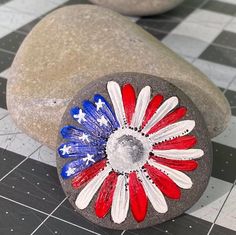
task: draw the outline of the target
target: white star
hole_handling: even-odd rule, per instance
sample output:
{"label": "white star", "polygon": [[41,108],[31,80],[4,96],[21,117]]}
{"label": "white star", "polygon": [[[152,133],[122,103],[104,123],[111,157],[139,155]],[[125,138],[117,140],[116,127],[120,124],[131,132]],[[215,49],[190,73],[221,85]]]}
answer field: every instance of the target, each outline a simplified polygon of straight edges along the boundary
{"label": "white star", "polygon": [[87,154],[87,157],[83,158],[84,163],[86,160],[86,164],[87,166],[89,162],[95,162],[94,158],[93,160],[94,155]]}
{"label": "white star", "polygon": [[81,121],[86,121],[85,116],[87,114],[83,113],[82,109],[80,109],[78,114],[76,114],[75,113],[74,118],[79,119],[77,120],[81,125]]}
{"label": "white star", "polygon": [[95,102],[97,108],[97,112],[100,108],[102,108],[105,103],[104,101],[103,103],[101,99],[99,99],[98,102]]}
{"label": "white star", "polygon": [[107,126],[108,124],[108,122],[103,115],[102,115],[100,119],[97,119],[97,121],[98,121],[100,126],[104,125]]}
{"label": "white star", "polygon": [[61,152],[62,150],[62,155],[69,154],[69,150],[71,149],[71,146],[68,146],[64,145],[63,148],[60,149]]}
{"label": "white star", "polygon": [[80,140],[84,141],[87,140],[85,141],[90,142],[88,137],[89,136],[84,133],[82,135],[82,136],[79,137]]}
{"label": "white star", "polygon": [[66,175],[69,176],[75,173],[76,168],[67,168],[69,169],[64,173],[68,174]]}

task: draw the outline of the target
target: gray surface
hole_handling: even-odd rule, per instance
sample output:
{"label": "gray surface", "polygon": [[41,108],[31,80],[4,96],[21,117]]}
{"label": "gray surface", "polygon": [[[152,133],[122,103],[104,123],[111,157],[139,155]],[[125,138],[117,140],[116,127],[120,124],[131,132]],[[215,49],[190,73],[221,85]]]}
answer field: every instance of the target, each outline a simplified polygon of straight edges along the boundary
{"label": "gray surface", "polygon": [[[207,129],[202,117],[196,107],[188,97],[176,87],[163,80],[153,76],[149,75],[133,73],[120,73],[106,76],[94,82],[91,83],[79,92],[73,99],[68,106],[62,120],[61,127],[70,124],[79,126],[72,118],[70,115],[70,109],[75,106],[82,107],[82,102],[87,99],[92,100],[94,94],[98,93],[102,95],[111,103],[107,93],[106,86],[108,81],[116,81],[121,85],[127,83],[131,83],[134,87],[138,95],[141,89],[147,85],[151,86],[152,90],[152,96],[158,93],[162,94],[165,99],[175,95],[179,98],[181,106],[185,106],[188,110],[187,114],[183,119],[196,120],[196,125],[194,129],[191,133],[197,137],[198,142],[195,147],[202,149],[205,153],[203,157],[198,160],[199,166],[195,171],[186,174],[190,176],[193,182],[192,188],[188,190],[181,189],[182,195],[180,199],[175,201],[167,198],[166,199],[168,206],[168,212],[164,214],[157,213],[152,207],[150,202],[149,205],[148,212],[145,220],[139,224],[134,220],[130,210],[127,219],[120,225],[113,223],[109,214],[103,219],[97,218],[94,212],[94,203],[97,195],[93,197],[93,200],[87,208],[83,210],[76,210],[91,221],[101,226],[117,229],[130,229],[141,228],[154,225],[176,217],[192,206],[200,197],[207,185],[211,173],[212,161],[212,148]],[[72,205],[77,209],[74,203],[77,196],[80,190],[74,190],[71,186],[71,180],[64,180],[60,177],[61,184]],[[58,156],[57,159],[57,165],[59,173],[62,166],[72,159],[63,159]],[[59,135],[58,146],[65,141]]]}

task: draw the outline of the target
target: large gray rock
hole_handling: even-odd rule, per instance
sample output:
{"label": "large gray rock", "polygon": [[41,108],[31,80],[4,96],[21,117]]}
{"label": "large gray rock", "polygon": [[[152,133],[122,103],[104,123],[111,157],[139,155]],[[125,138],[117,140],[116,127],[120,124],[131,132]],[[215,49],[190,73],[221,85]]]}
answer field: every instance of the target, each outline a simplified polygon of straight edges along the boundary
{"label": "large gray rock", "polygon": [[36,25],[23,42],[13,62],[7,87],[7,103],[9,111],[18,127],[37,140],[53,148],[56,146],[56,137],[61,119],[67,105],[77,92],[90,82],[104,75],[117,72],[136,72],[154,75],[161,77],[172,83],[186,93],[193,101],[204,116],[211,138],[224,131],[230,116],[230,109],[227,101],[219,89],[203,74],[197,69],[177,55],[140,27],[126,18],[108,9],[90,5],[75,5],[65,7],[57,10],[48,15]]}
{"label": "large gray rock", "polygon": [[[155,211],[150,201],[148,203],[148,210],[144,221],[137,223],[133,217],[130,208],[127,217],[121,224],[114,223],[111,218],[111,214],[110,212],[102,219],[96,216],[94,208],[95,202],[99,191],[93,196],[92,200],[86,208],[82,209],[78,209],[75,203],[77,197],[83,187],[76,189],[71,186],[71,179],[63,179],[61,176],[61,170],[64,164],[77,159],[75,158],[62,158],[57,155],[57,165],[59,177],[64,191],[70,202],[76,211],[92,222],[102,226],[114,229],[123,229],[121,230],[143,228],[164,222],[178,216],[188,209],[199,199],[206,187],[211,174],[212,162],[212,147],[208,132],[204,121],[202,115],[190,99],[176,87],[157,77],[149,75],[133,73],[121,73],[117,74],[111,74],[90,83],[79,91],[68,105],[62,119],[60,127],[61,128],[67,125],[80,126],[71,116],[70,113],[71,108],[77,106],[82,108],[82,104],[84,100],[93,100],[93,96],[98,93],[105,97],[112,107],[112,103],[107,92],[107,81],[116,81],[121,86],[127,83],[132,83],[137,95],[144,86],[151,86],[151,96],[158,94],[164,95],[164,101],[173,96],[177,96],[179,99],[179,105],[187,108],[187,115],[180,120],[194,120],[196,124],[190,135],[194,135],[197,139],[197,144],[192,148],[197,149],[201,149],[205,152],[201,158],[197,159],[198,167],[192,171],[184,171],[184,173],[190,177],[193,183],[192,187],[187,189],[180,188],[181,192],[181,197],[175,201],[166,196],[165,197],[168,207],[168,211],[165,213],[159,213]],[[70,141],[63,138],[59,135],[58,140],[58,146],[63,143]],[[109,161],[109,152],[106,150],[108,163]],[[129,163],[126,163],[127,168],[130,168]],[[109,136],[106,149],[108,149]],[[127,153],[126,158],[130,157]],[[113,167],[111,161],[109,164]],[[121,157],[118,155],[114,157]]]}
{"label": "large gray rock", "polygon": [[178,5],[184,1],[182,0],[88,0],[91,2],[98,5],[109,8],[113,10],[126,15],[141,16],[159,14],[170,10],[174,8]]}

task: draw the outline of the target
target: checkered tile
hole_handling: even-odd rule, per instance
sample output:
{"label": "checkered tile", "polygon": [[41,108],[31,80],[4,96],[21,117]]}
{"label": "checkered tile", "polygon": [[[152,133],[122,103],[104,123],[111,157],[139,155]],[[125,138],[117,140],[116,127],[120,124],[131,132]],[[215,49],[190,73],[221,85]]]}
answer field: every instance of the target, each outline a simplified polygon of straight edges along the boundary
{"label": "checkered tile", "polygon": [[6,87],[8,70],[21,43],[32,28],[42,17],[51,11],[63,5],[88,3],[84,0],[0,0],[0,164],[0,234],[6,235],[11,234],[34,234],[38,235],[57,234],[99,234],[124,235],[160,234],[219,235],[224,234],[231,235],[236,234],[236,141],[236,8],[236,0],[187,0],[175,9],[159,16],[145,17],[138,19],[133,17],[132,20],[152,34],[166,45],[206,74],[212,82],[216,84],[224,93],[232,108],[232,116],[228,128],[221,134],[213,139],[214,161],[212,175],[208,187],[198,202],[183,215],[171,221],[147,229],[127,231],[108,230],[95,225],[83,218],[74,211],[64,194],[59,183],[55,166],[55,152],[43,146],[20,131],[14,124],[7,110],[6,101]]}

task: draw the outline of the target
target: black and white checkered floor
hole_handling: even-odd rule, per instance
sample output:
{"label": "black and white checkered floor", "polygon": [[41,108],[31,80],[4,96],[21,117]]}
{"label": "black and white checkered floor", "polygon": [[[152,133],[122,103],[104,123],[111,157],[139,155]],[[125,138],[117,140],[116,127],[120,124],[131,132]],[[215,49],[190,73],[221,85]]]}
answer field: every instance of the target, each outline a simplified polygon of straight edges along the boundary
{"label": "black and white checkered floor", "polygon": [[29,137],[16,128],[7,110],[6,103],[6,87],[8,70],[16,52],[22,41],[34,25],[46,14],[56,8],[64,5],[87,2],[84,0],[0,0],[0,235],[12,234],[21,235],[33,234],[38,235],[63,234],[109,234],[113,235],[120,234],[143,234],[206,235],[236,234],[236,105],[236,0],[187,0],[179,7],[163,15],[150,17],[136,18],[132,19],[159,39],[166,45],[204,72],[222,91],[229,101],[232,109],[232,116],[229,126],[226,131],[213,140],[214,154],[214,163],[212,175],[207,189],[195,206],[178,218],[160,225],[137,231],[115,231],[101,228],[89,222],[76,214],[66,199],[58,180],[55,165],[55,156],[54,152]]}

